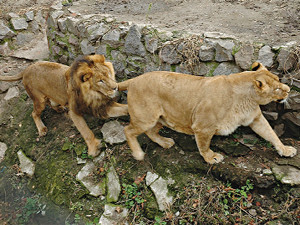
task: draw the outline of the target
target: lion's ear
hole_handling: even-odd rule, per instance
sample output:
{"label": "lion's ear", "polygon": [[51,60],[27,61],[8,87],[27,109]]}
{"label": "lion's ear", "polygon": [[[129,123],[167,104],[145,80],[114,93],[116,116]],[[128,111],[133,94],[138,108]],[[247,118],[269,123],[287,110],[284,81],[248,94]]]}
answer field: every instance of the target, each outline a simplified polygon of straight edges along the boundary
{"label": "lion's ear", "polygon": [[97,55],[91,55],[87,57],[96,64],[97,63],[102,63],[102,65],[105,61],[105,59],[104,55],[99,55],[95,54]]}
{"label": "lion's ear", "polygon": [[85,82],[91,78],[91,74],[85,74],[81,76],[81,81],[84,82]]}

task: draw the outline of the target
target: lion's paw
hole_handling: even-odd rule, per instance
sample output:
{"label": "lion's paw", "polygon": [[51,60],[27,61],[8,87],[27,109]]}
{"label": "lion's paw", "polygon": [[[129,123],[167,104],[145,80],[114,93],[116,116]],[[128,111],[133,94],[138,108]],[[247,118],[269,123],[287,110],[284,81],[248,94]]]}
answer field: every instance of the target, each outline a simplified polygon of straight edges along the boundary
{"label": "lion's paw", "polygon": [[284,147],[283,151],[278,152],[279,154],[279,155],[287,157],[292,157],[296,155],[297,153],[297,151],[294,147],[290,146],[284,146]]}
{"label": "lion's paw", "polygon": [[100,153],[100,149],[99,151],[98,147],[100,144],[101,143],[100,140],[95,138],[92,142],[88,144],[88,155],[94,157],[98,156]]}
{"label": "lion's paw", "polygon": [[132,154],[135,159],[140,161],[144,160],[144,155],[146,154],[142,151],[138,151],[136,152],[132,152]]}
{"label": "lion's paw", "polygon": [[204,157],[205,161],[210,164],[215,164],[223,161],[224,158],[223,155],[222,155],[218,153],[213,152],[213,154],[210,154],[209,157]]}

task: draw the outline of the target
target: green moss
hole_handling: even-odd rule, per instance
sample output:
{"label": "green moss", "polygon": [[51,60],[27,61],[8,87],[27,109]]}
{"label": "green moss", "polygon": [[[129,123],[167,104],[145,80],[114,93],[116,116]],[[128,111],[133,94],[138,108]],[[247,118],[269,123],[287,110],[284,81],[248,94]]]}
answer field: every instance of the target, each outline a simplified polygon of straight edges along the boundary
{"label": "green moss", "polygon": [[176,65],[171,65],[171,70],[172,72],[176,72]]}
{"label": "green moss", "polygon": [[213,76],[213,73],[218,66],[220,64],[216,62],[208,62],[210,63],[206,63],[207,67],[210,68],[209,72],[204,76],[211,77]]}

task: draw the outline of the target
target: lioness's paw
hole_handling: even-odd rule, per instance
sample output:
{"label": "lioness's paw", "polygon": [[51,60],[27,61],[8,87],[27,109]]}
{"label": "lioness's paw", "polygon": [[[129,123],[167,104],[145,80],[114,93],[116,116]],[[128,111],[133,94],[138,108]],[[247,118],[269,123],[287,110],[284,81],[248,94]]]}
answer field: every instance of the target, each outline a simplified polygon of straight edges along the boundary
{"label": "lioness's paw", "polygon": [[297,153],[297,151],[294,147],[290,146],[284,146],[284,147],[283,151],[278,152],[279,154],[279,155],[287,157],[292,157],[296,155]]}
{"label": "lioness's paw", "polygon": [[40,138],[41,137],[46,136],[46,135],[48,131],[47,127],[44,127],[38,131],[39,133]]}
{"label": "lioness's paw", "polygon": [[215,164],[223,161],[224,158],[223,155],[222,155],[218,153],[214,153],[208,157],[206,157],[204,158],[207,163],[211,164]]}
{"label": "lioness's paw", "polygon": [[171,138],[164,138],[164,143],[161,143],[161,145],[163,148],[168,149],[172,147],[175,143],[173,139]]}
{"label": "lioness's paw", "polygon": [[133,157],[137,160],[141,161],[145,159],[144,158],[145,153],[143,151],[139,151],[137,152],[132,152]]}

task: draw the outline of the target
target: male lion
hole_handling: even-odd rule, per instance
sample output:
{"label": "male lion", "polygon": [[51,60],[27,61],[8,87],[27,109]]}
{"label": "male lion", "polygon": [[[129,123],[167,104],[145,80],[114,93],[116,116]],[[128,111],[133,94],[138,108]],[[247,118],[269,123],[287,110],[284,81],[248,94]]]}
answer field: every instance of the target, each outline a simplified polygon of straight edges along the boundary
{"label": "male lion", "polygon": [[249,126],[258,134],[265,139],[273,144],[277,150],[279,155],[292,157],[296,155],[296,149],[290,146],[284,146],[262,114],[259,105],[265,105],[272,101],[281,101],[286,99],[290,90],[288,86],[279,82],[279,78],[270,72],[261,63],[254,63],[252,66],[254,71],[248,71],[235,74],[212,77],[201,77],[178,73],[160,71],[147,73],[132,79],[119,83],[119,90],[128,90],[128,109],[130,116],[130,124],[125,127],[125,134],[133,156],[138,160],[144,160],[144,154],[137,140],[138,135],[145,132],[151,140],[157,143],[164,148],[170,148],[174,143],[173,139],[160,136],[158,133],[162,125],[187,134],[195,135],[196,142],[199,150],[205,161],[211,164],[220,162],[224,159],[222,155],[214,152],[209,148],[213,135],[227,135],[231,133],[239,126]]}
{"label": "male lion", "polygon": [[99,154],[98,146],[100,142],[88,127],[83,117],[83,114],[90,114],[94,116],[104,118],[120,116],[128,114],[128,110],[127,105],[119,104],[113,100],[116,96],[118,92],[118,87],[115,79],[115,75],[113,67],[111,63],[105,61],[104,55],[90,55],[77,58],[70,67],[62,64],[51,62],[37,62],[31,65],[18,75],[14,76],[0,76],[0,80],[5,81],[15,81],[23,79],[24,86],[28,94],[33,101],[33,109],[32,116],[38,130],[39,136],[44,136],[47,132],[47,128],[41,120],[41,114],[47,104],[57,111],[61,111],[68,108],[70,117],[83,137],[88,147],[88,155],[95,156]]}

